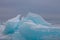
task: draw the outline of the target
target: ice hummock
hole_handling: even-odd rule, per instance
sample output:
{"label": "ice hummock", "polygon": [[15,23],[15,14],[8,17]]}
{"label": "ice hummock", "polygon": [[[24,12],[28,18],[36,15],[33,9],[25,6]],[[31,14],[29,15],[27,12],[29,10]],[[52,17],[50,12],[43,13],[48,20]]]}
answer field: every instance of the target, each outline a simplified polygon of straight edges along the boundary
{"label": "ice hummock", "polygon": [[[17,16],[17,17],[15,17],[7,21],[5,25],[5,29],[3,30],[2,34],[4,34],[4,35],[8,35],[9,38],[5,40],[60,40],[60,28],[59,27],[53,27],[53,26],[47,22],[41,16],[33,13],[28,13],[28,15],[26,17],[23,18],[23,17],[22,18],[20,17],[20,15]],[[21,18],[21,19],[20,19]],[[9,39],[10,38],[10,39]]]}

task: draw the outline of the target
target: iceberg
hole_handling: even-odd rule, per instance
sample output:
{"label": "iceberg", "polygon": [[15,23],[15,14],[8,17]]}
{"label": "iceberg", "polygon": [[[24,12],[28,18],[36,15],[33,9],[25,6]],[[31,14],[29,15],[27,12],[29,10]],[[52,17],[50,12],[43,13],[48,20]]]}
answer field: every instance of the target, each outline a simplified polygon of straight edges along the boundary
{"label": "iceberg", "polygon": [[[19,14],[18,16],[11,19],[6,22],[4,32],[3,30],[2,34],[7,35],[8,35],[9,38],[10,36],[10,40],[60,40],[60,27],[55,27],[50,24],[44,20],[41,16],[33,13],[28,13],[26,17],[21,17]],[[20,20],[20,18],[21,18],[21,19]],[[7,40],[8,40],[8,39],[7,38]]]}

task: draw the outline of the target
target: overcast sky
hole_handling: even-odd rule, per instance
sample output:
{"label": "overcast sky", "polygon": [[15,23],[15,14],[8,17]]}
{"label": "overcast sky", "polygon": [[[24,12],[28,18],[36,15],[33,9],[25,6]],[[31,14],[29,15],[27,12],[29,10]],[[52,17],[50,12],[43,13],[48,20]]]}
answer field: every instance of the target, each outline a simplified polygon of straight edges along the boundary
{"label": "overcast sky", "polygon": [[0,21],[4,21],[13,17],[19,14],[21,14],[25,16],[28,12],[31,12],[39,14],[45,18],[47,20],[54,23],[60,23],[60,0],[0,0]]}

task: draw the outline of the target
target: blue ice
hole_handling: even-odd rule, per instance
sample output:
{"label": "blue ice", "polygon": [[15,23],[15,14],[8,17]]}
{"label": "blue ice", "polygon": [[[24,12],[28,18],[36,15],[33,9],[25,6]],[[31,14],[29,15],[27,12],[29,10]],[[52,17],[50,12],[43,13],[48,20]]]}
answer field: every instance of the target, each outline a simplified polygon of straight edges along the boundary
{"label": "blue ice", "polygon": [[19,25],[20,19],[20,15],[16,16],[16,17],[11,19],[7,21],[5,25],[6,27],[4,31],[2,32],[5,34],[11,34],[15,32],[15,30],[17,30]]}
{"label": "blue ice", "polygon": [[4,35],[8,35],[11,39],[12,40],[60,40],[60,28],[58,27],[56,27],[50,26],[50,24],[44,20],[41,16],[33,13],[29,13],[28,15],[20,20],[20,16],[19,15],[16,17],[12,19],[7,21],[6,26],[5,24],[6,27],[3,32]]}

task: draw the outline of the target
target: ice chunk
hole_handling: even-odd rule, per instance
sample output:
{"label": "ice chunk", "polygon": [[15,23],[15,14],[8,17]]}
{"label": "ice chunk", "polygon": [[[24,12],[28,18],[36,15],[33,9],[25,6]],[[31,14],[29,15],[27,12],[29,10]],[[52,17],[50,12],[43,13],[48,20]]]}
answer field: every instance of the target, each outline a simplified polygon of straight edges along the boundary
{"label": "ice chunk", "polygon": [[19,25],[20,19],[20,15],[18,15],[18,16],[7,21],[6,26],[6,27],[3,32],[5,34],[11,34],[15,32],[15,29],[16,31]]}
{"label": "ice chunk", "polygon": [[41,16],[33,13],[28,13],[28,15],[23,19],[26,21],[31,20],[36,24],[41,24],[46,26],[50,26],[50,24],[44,20]]}
{"label": "ice chunk", "polygon": [[[7,35],[12,39],[10,40],[60,40],[60,28],[58,27],[53,27],[51,26],[50,28],[50,24],[45,21],[42,17],[36,14],[29,13],[28,15],[21,20],[20,21],[20,16],[18,16],[12,19],[7,21],[6,26],[6,27],[3,32],[3,33]],[[8,34],[9,34],[10,35],[8,35]]]}

